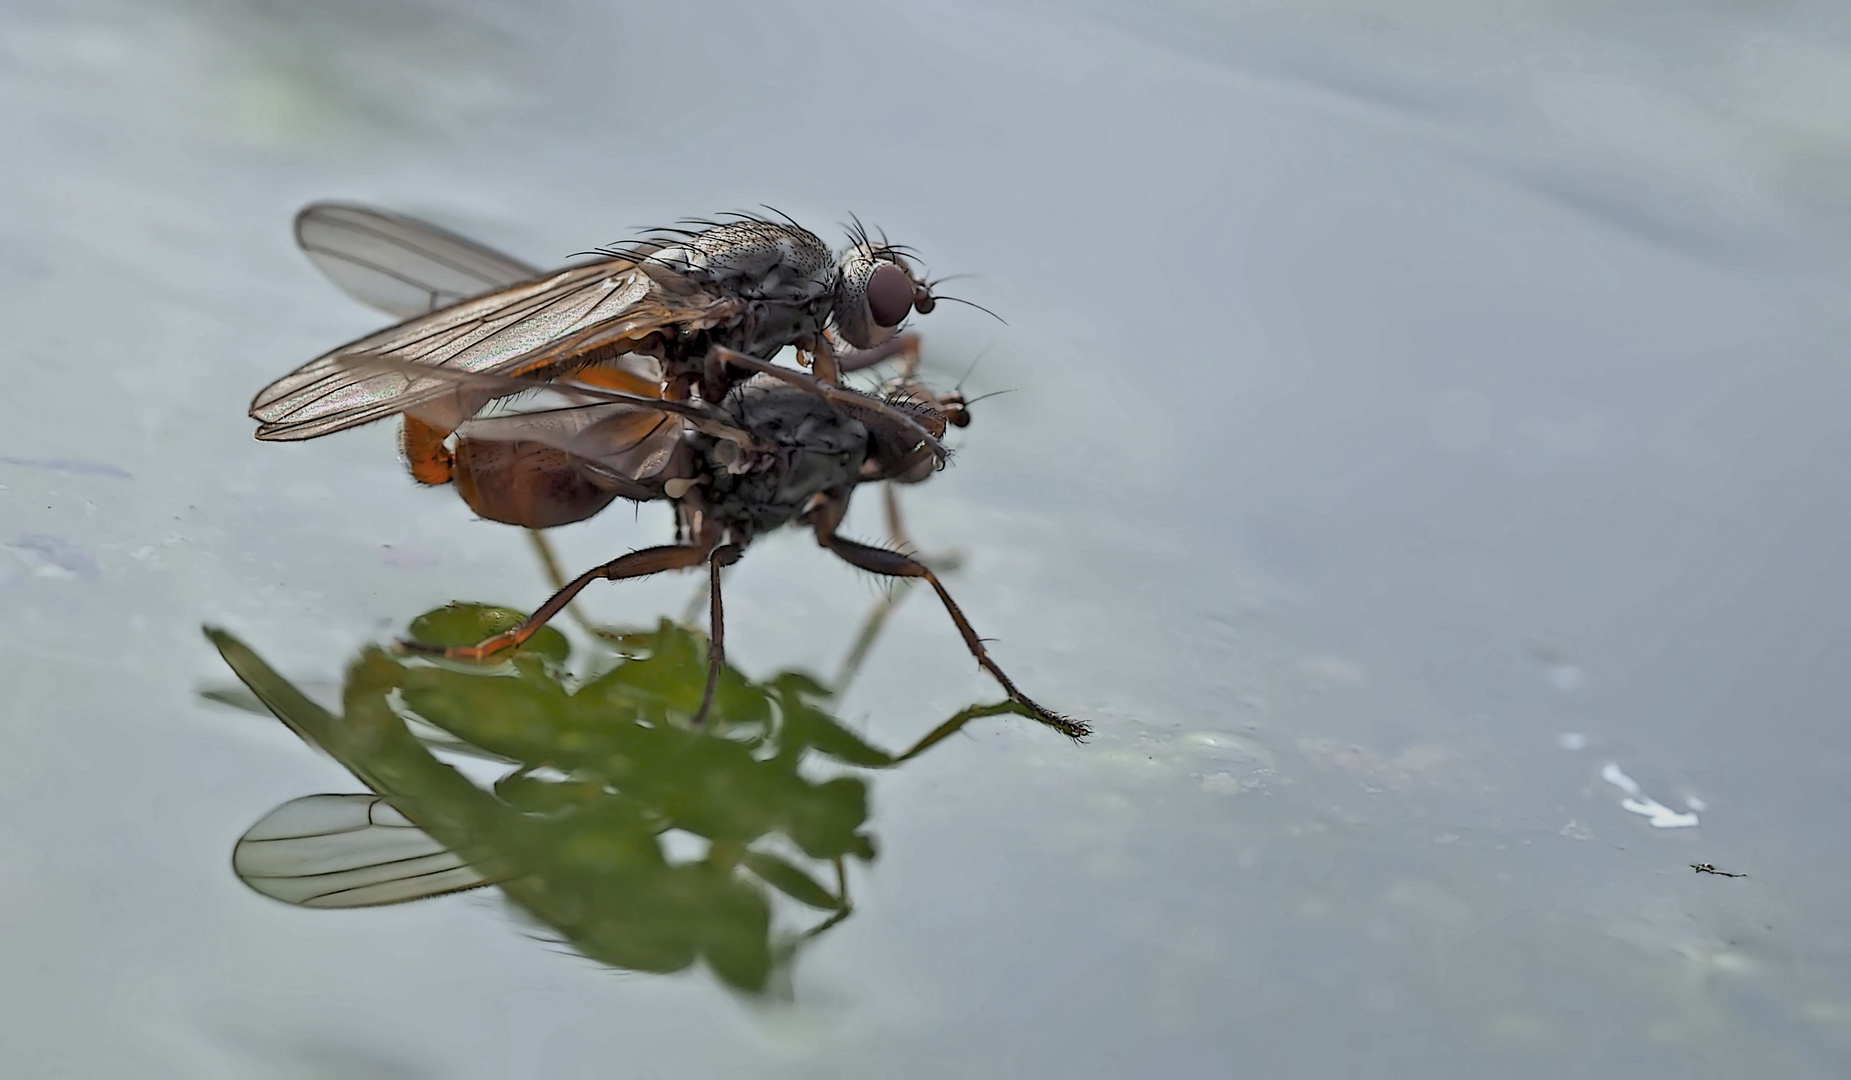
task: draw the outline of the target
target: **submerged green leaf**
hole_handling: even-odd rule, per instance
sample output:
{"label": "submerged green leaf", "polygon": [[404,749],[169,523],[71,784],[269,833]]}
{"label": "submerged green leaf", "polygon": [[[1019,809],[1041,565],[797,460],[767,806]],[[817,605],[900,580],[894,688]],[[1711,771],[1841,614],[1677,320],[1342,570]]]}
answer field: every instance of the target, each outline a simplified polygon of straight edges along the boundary
{"label": "submerged green leaf", "polygon": [[[374,796],[315,796],[285,804],[247,833],[239,848],[239,872],[253,889],[304,906],[348,906],[409,900],[489,882],[589,957],[631,971],[671,972],[703,960],[724,983],[748,993],[764,991],[778,962],[820,930],[773,940],[773,893],[844,917],[850,908],[817,875],[849,858],[873,859],[867,780],[857,775],[814,776],[806,762],[887,769],[933,744],[975,717],[1008,709],[976,706],[947,721],[903,755],[882,750],[842,726],[824,707],[831,693],[806,675],[786,671],[760,683],[724,665],[706,726],[690,728],[708,673],[708,639],[665,620],[652,630],[621,633],[624,651],[581,687],[562,665],[568,654],[563,635],[544,629],[504,664],[459,664],[364,649],[347,670],[340,717],[315,704],[234,637],[213,629],[206,633],[253,696],[215,691],[214,699],[265,708],[352,771]],[[411,638],[432,645],[470,644],[520,623],[520,613],[484,605],[452,604],[412,621]],[[433,749],[507,764],[510,771],[486,791],[433,755]],[[672,832],[704,838],[710,846],[701,858],[671,858],[663,836]]]}
{"label": "submerged green leaf", "polygon": [[741,863],[770,885],[796,900],[812,907],[827,910],[839,910],[844,903],[802,870],[780,857],[768,853],[748,851],[742,858]]}

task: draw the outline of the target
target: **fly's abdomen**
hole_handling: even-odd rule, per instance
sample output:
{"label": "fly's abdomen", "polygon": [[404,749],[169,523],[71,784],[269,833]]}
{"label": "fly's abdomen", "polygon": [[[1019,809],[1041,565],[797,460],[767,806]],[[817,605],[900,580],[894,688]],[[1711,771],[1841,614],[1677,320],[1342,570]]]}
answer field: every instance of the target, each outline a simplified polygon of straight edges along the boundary
{"label": "fly's abdomen", "polygon": [[582,466],[583,460],[565,451],[534,442],[520,441],[505,442],[459,438],[455,449],[454,482],[459,494],[478,515],[491,520],[540,530],[584,520],[596,514],[616,498],[616,492],[593,483]]}

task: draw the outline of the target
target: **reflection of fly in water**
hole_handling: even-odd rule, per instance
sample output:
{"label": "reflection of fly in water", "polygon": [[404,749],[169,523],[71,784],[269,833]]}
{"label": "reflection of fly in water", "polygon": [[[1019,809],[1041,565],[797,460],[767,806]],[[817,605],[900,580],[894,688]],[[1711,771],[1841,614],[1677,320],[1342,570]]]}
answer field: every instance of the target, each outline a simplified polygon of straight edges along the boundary
{"label": "reflection of fly in water", "polygon": [[[666,621],[654,632],[626,635],[627,657],[585,679],[565,672],[565,639],[549,629],[513,655],[513,664],[460,668],[368,649],[349,670],[340,717],[317,707],[233,637],[210,632],[223,656],[260,701],[308,742],[335,757],[374,793],[312,796],[283,804],[246,832],[233,855],[237,874],[260,893],[305,907],[356,907],[403,902],[491,884],[586,955],[619,968],[657,972],[679,971],[702,959],[726,984],[761,992],[796,947],[849,914],[844,860],[872,860],[876,848],[867,827],[867,782],[856,776],[816,779],[817,758],[868,769],[895,766],[977,717],[1021,710],[1012,703],[965,710],[902,754],[887,754],[840,726],[821,706],[829,693],[803,675],[786,672],[760,683],[724,667],[710,724],[699,731],[682,725],[704,688],[704,642]],[[415,621],[412,636],[430,642],[468,639],[510,613],[458,605]],[[487,791],[432,753],[432,749],[488,759],[508,769]],[[797,933],[774,929],[773,891],[828,915]],[[677,860],[667,838],[678,833],[707,843],[703,856]]]}
{"label": "reflection of fly in water", "polygon": [[[677,512],[677,543],[632,552],[578,576],[523,623],[481,642],[444,649],[447,657],[477,659],[520,644],[589,584],[708,565],[712,628],[709,679],[695,721],[706,715],[722,664],[724,635],[720,574],[758,534],[792,522],[810,527],[820,544],[854,566],[885,576],[930,582],[976,660],[1035,718],[1079,738],[1086,726],[1039,706],[1013,685],[932,570],[914,557],[838,536],[853,488],[867,481],[919,482],[943,465],[946,424],[968,421],[961,398],[935,398],[907,373],[880,398],[836,385],[830,332],[876,355],[911,308],[930,309],[931,297],[891,248],[860,243],[825,273],[782,224],[770,248],[766,222],[737,222],[668,243],[646,245],[598,264],[454,305],[334,351],[264,391],[253,406],[261,439],[305,439],[402,412],[413,474],[426,483],[452,482],[483,517],[538,529],[585,520],[617,498],[673,501]],[[322,206],[305,211],[297,226],[304,245],[357,294],[389,306],[371,293],[375,279],[443,299],[525,269],[509,258],[419,223],[358,208]],[[775,350],[788,342],[812,352],[819,376],[777,366],[733,347]],[[702,285],[701,301],[663,299],[692,280]],[[661,384],[636,385],[643,360],[656,362]],[[598,288],[637,295],[605,309]]]}

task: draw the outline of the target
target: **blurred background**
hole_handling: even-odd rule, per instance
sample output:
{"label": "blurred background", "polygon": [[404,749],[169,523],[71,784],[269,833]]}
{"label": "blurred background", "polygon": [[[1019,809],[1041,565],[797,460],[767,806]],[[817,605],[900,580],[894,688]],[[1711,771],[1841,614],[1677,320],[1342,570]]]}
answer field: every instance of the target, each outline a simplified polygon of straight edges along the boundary
{"label": "blurred background", "polygon": [[[1118,2],[690,4],[15,0],[0,13],[0,295],[11,406],[0,434],[0,967],[0,1039],[10,1075],[229,1077],[809,1076],[1843,1076],[1851,1065],[1848,665],[1846,259],[1851,252],[1851,20],[1824,3]],[[230,873],[232,842],[282,800],[360,787],[279,725],[199,698],[231,678],[199,627],[227,626],[290,677],[328,688],[359,649],[453,598],[533,608],[549,589],[522,536],[406,479],[385,425],[305,444],[257,445],[244,409],[259,386],[382,320],[336,292],[292,246],[290,216],[328,197],[410,212],[544,265],[678,218],[772,204],[838,243],[850,214],[883,228],[1007,323],[952,304],[920,320],[928,378],[985,394],[951,467],[906,497],[920,547],[962,557],[948,583],[1023,689],[1099,730],[1083,747],[1014,717],[987,720],[870,785],[879,858],[850,879],[857,913],[797,960],[788,1002],[747,1001],[700,970],[655,977],[602,969],[531,932],[491,890],[372,912],[308,912],[256,896]],[[880,586],[793,534],[768,537],[728,574],[729,658],[748,673],[835,669]],[[997,697],[929,596],[903,604],[836,714],[876,743],[903,746],[964,705]],[[666,513],[617,507],[555,536],[571,570],[668,537]],[[642,626],[682,610],[697,583],[678,577],[587,594],[599,619]]]}

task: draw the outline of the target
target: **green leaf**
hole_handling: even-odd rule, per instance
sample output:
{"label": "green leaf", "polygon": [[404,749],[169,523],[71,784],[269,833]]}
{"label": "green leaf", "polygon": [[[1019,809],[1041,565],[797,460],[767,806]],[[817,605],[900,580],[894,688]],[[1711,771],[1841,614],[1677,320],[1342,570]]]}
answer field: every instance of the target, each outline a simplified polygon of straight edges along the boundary
{"label": "green leaf", "polygon": [[841,900],[801,869],[781,858],[767,853],[747,851],[741,859],[742,864],[768,884],[796,900],[812,907],[825,910],[841,910]]}
{"label": "green leaf", "polygon": [[[527,619],[524,614],[509,608],[480,604],[456,602],[426,613],[411,621],[407,636],[416,643],[441,648],[469,646],[518,626]],[[571,649],[564,634],[550,626],[540,628],[522,647],[521,651],[537,654],[556,664],[564,663]]]}
{"label": "green leaf", "polygon": [[321,748],[332,730],[336,718],[308,698],[278,674],[251,649],[229,633],[212,627],[205,627],[204,632],[233,671],[263,706],[311,745]]}

